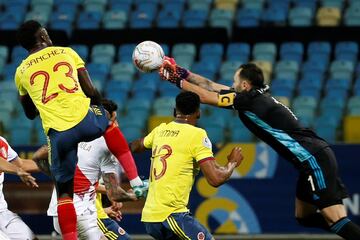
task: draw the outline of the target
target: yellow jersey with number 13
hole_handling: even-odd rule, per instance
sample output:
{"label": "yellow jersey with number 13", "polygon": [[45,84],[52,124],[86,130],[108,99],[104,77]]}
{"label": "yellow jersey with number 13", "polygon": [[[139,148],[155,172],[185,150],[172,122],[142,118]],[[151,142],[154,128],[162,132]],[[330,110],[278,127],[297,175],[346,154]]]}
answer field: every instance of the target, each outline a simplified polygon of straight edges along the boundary
{"label": "yellow jersey with number 13", "polygon": [[171,122],[167,124],[163,123],[157,127],[143,139],[145,148],[152,148],[152,160],[151,164],[149,189],[146,201],[142,213],[142,221],[147,222],[163,222],[171,213],[188,212],[187,206],[194,179],[199,171],[199,163],[208,160],[214,160],[211,143],[207,136],[205,130],[185,123]]}
{"label": "yellow jersey with number 13", "polygon": [[84,67],[84,62],[75,51],[67,47],[47,47],[28,56],[19,66],[16,71],[15,78],[15,83],[18,89],[20,95],[29,95],[34,103],[40,114],[44,130],[47,135],[49,128],[59,131],[65,131],[77,125],[87,114],[90,104],[90,99],[86,97],[80,86],[77,73],[77,69]]}

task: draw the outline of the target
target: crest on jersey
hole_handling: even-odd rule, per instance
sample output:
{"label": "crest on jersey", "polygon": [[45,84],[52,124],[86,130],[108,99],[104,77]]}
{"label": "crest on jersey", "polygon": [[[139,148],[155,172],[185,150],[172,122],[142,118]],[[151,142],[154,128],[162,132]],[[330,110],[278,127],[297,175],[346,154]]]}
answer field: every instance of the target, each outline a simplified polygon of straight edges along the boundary
{"label": "crest on jersey", "polygon": [[119,226],[118,231],[120,235],[125,235],[126,233],[124,229],[120,227]]}
{"label": "crest on jersey", "polygon": [[205,234],[203,232],[199,232],[197,236],[197,239],[200,240],[204,240],[205,238]]}
{"label": "crest on jersey", "polygon": [[1,147],[0,150],[0,157],[1,155],[4,159],[5,158],[6,161],[8,157],[8,156],[7,152],[5,148],[6,147]]}
{"label": "crest on jersey", "polygon": [[203,141],[203,145],[207,148],[212,149],[212,144],[209,138],[208,137],[204,137]]}

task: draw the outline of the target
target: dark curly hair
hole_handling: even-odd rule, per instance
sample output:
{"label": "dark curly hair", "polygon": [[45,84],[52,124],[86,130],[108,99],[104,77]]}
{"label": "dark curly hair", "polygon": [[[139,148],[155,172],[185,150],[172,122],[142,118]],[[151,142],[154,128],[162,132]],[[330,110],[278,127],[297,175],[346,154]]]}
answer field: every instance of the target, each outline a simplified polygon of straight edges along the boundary
{"label": "dark curly hair", "polygon": [[247,64],[243,64],[238,68],[241,69],[240,74],[239,72],[240,78],[248,80],[254,88],[263,88],[265,87],[264,80],[263,72],[262,71],[256,64],[252,63],[245,63]]}
{"label": "dark curly hair", "polygon": [[30,20],[25,22],[19,27],[19,28],[17,32],[17,40],[22,47],[29,51],[30,50],[34,47],[37,41],[36,36],[35,36],[38,30],[42,28],[42,25],[38,22],[34,20]]}
{"label": "dark curly hair", "polygon": [[199,96],[195,93],[186,91],[187,92],[182,92],[176,96],[176,109],[182,113],[182,114],[187,115],[194,114],[200,107],[200,100]]}

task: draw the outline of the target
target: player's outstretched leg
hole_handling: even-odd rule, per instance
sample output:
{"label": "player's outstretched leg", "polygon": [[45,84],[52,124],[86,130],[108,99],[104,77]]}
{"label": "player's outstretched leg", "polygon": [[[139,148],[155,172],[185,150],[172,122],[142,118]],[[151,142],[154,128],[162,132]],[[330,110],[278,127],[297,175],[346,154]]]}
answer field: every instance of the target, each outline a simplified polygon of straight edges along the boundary
{"label": "player's outstretched leg", "polygon": [[347,240],[356,240],[360,239],[360,227],[351,221],[347,216],[345,208],[343,204],[338,204],[336,205],[330,206],[321,210],[321,213],[329,224],[330,226],[330,230],[334,233],[342,237]]}
{"label": "player's outstretched leg", "polygon": [[302,226],[309,227],[320,228],[325,230],[330,231],[348,240],[360,239],[360,227],[355,224],[348,218],[343,204],[337,204],[324,208],[319,212],[317,211],[317,207],[313,205],[300,200],[296,198],[296,210],[295,215],[297,220]]}
{"label": "player's outstretched leg", "polygon": [[75,209],[73,203],[73,178],[68,181],[63,183],[59,182],[56,182],[56,186],[58,195],[58,203],[57,207],[59,224],[61,230],[63,240],[77,240],[77,229],[76,227],[77,223],[77,219]]}
{"label": "player's outstretched leg", "polygon": [[317,207],[309,203],[300,200],[296,198],[295,205],[296,206],[295,211],[295,217],[298,223],[303,226],[306,227],[315,228],[319,228],[323,229],[327,231],[331,231],[330,230],[329,226],[322,214],[317,211],[318,209]]}

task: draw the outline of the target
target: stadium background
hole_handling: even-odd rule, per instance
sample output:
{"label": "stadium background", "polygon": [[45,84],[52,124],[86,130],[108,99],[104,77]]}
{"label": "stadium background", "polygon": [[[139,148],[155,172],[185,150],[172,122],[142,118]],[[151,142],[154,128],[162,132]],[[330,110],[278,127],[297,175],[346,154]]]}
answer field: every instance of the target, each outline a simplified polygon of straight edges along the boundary
{"label": "stadium background", "polygon": [[[230,86],[234,70],[243,62],[255,61],[263,70],[273,95],[284,104],[291,107],[304,125],[313,128],[333,145],[340,167],[340,171],[350,193],[346,205],[350,215],[355,222],[360,223],[360,179],[359,172],[360,132],[360,66],[358,62],[358,32],[360,24],[360,1],[356,0],[134,0],[0,0],[0,132],[23,157],[31,157],[32,152],[45,141],[40,121],[31,121],[26,118],[19,104],[13,78],[16,67],[27,54],[16,42],[15,31],[24,20],[35,19],[46,25],[55,44],[73,47],[87,63],[87,68],[95,84],[104,95],[118,102],[120,127],[129,141],[144,135],[161,121],[171,121],[172,110],[178,89],[167,83],[161,82],[157,74],[141,74],[136,71],[131,61],[131,54],[135,44],[145,40],[151,40],[161,43],[166,53],[175,57],[180,64],[195,72]],[[219,160],[223,161],[232,144],[237,143],[243,147],[246,159],[228,183],[217,190],[211,188],[199,177],[194,187],[190,203],[190,207],[195,216],[217,234],[258,233],[322,233],[297,226],[293,216],[296,173],[292,167],[245,129],[235,112],[202,106],[202,117],[198,124],[206,129],[212,141]],[[50,234],[52,221],[44,215],[50,195],[51,183],[45,176],[37,174],[41,187],[34,191],[23,186],[16,177],[6,176],[4,189],[10,209],[20,214],[37,234]],[[132,234],[140,234],[145,232],[139,222],[141,203],[125,204],[122,225]],[[148,176],[149,154],[135,155],[141,175]]]}

